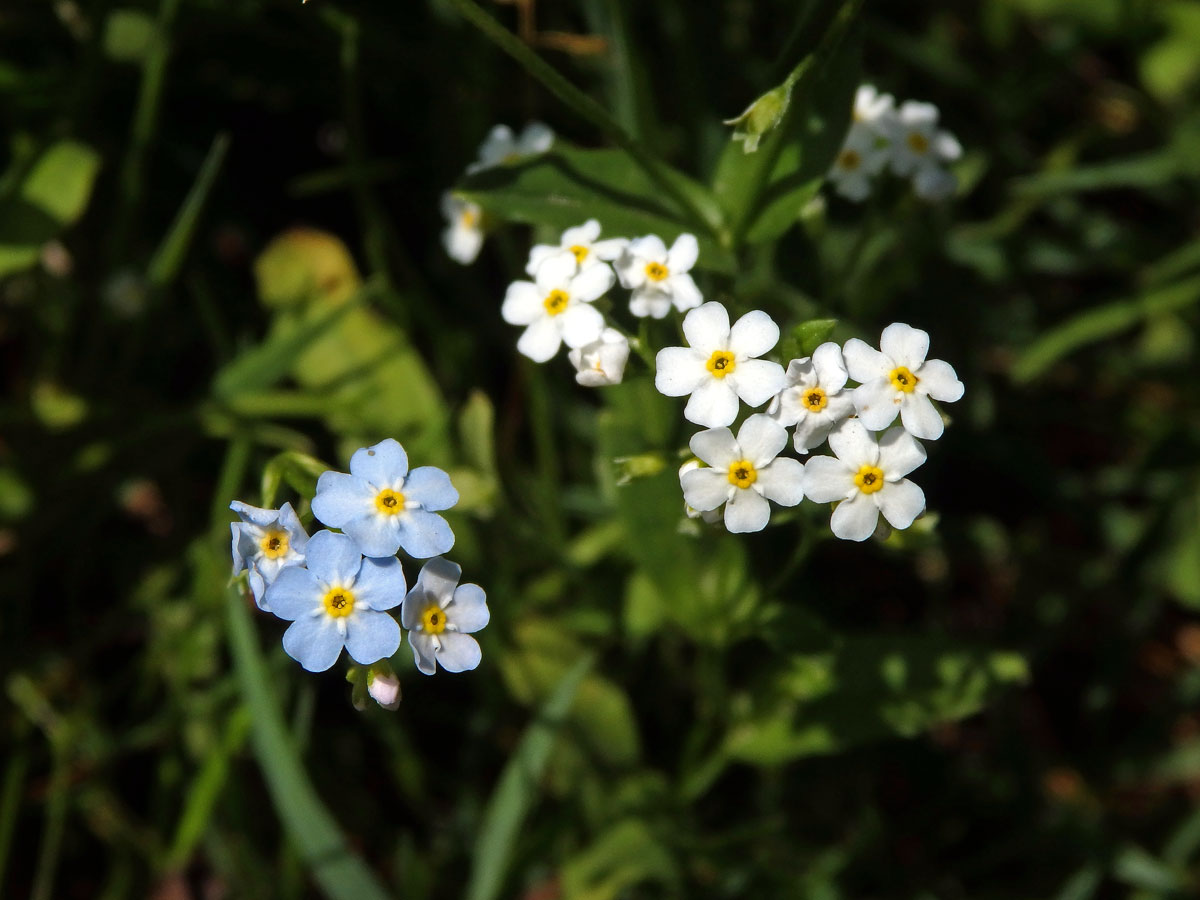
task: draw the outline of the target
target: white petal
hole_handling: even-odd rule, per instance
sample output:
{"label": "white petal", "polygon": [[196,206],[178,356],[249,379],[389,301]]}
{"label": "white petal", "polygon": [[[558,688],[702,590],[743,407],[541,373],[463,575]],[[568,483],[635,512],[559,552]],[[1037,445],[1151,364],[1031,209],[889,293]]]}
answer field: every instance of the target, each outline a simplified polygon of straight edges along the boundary
{"label": "white petal", "polygon": [[742,449],[728,427],[718,427],[695,433],[689,443],[690,450],[700,459],[717,469],[727,470],[730,464],[742,458]]}
{"label": "white petal", "polygon": [[862,202],[870,195],[871,183],[868,175],[865,171],[859,170],[851,173],[847,173],[840,169],[836,169],[830,173],[837,193],[849,200],[856,202]]}
{"label": "white petal", "polygon": [[597,265],[585,269],[573,278],[570,285],[570,293],[573,298],[586,302],[592,302],[606,293],[615,283],[615,276],[611,268],[606,265]]}
{"label": "white petal", "polygon": [[647,280],[645,272],[645,263],[633,254],[628,244],[614,262],[614,268],[623,287],[635,290],[641,289]]}
{"label": "white petal", "polygon": [[935,165],[918,168],[913,177],[913,188],[916,195],[923,200],[936,203],[944,201],[954,196],[958,187],[958,180],[954,174]]}
{"label": "white petal", "polygon": [[569,251],[560,251],[546,260],[538,267],[535,277],[536,285],[543,296],[557,289],[570,291],[569,283],[576,273],[578,267],[574,254]]}
{"label": "white petal", "polygon": [[777,363],[758,359],[747,359],[737,362],[735,369],[725,380],[745,403],[752,407],[761,406],[777,394],[786,386],[787,380],[783,367]]}
{"label": "white petal", "polygon": [[783,449],[787,443],[787,434],[784,427],[765,414],[754,414],[747,418],[740,428],[737,437],[737,442],[745,458],[749,459],[757,468],[767,466]]}
{"label": "white petal", "polygon": [[727,349],[730,333],[728,313],[723,305],[715,301],[711,301],[691,311],[684,317],[682,328],[689,346],[703,353],[707,358],[713,351]]}
{"label": "white petal", "polygon": [[466,265],[471,263],[478,257],[484,238],[483,231],[477,227],[465,227],[457,223],[447,229],[443,234],[443,245],[448,255],[457,262]]}
{"label": "white petal", "polygon": [[760,531],[767,525],[770,515],[770,506],[765,498],[752,489],[738,489],[726,504],[724,518],[726,528],[732,533],[748,533]]}
{"label": "white petal", "polygon": [[808,414],[796,424],[793,444],[797,452],[805,454],[825,441],[834,427],[842,420],[840,417],[820,416]]}
{"label": "white petal", "polygon": [[710,468],[697,468],[682,474],[680,480],[686,504],[698,511],[714,510],[727,500],[732,490],[737,490],[729,481],[727,471]]}
{"label": "white petal", "polygon": [[925,462],[927,457],[925,449],[904,428],[896,426],[890,429],[879,438],[879,465],[888,481],[896,481],[913,471]]}
{"label": "white petal", "polygon": [[828,456],[817,456],[809,460],[804,466],[803,491],[810,501],[825,503],[843,500],[858,493],[853,481],[854,471],[847,464],[838,459]]}
{"label": "white petal", "polygon": [[589,247],[594,243],[601,233],[600,223],[595,219],[590,219],[581,225],[566,229],[562,234],[560,243],[562,247],[567,248],[577,245]]}
{"label": "white petal", "polygon": [[598,340],[605,327],[603,315],[588,303],[577,303],[571,305],[559,316],[562,339],[570,348],[580,347]]}
{"label": "white petal", "polygon": [[633,291],[630,300],[629,308],[632,314],[637,317],[650,317],[656,319],[664,319],[671,310],[671,300],[670,296],[656,290],[648,290],[644,288]]}
{"label": "white petal", "polygon": [[538,269],[548,259],[562,252],[562,248],[558,246],[545,244],[532,246],[525,270],[530,277],[535,277]]}
{"label": "white petal", "polygon": [[879,508],[870,496],[859,492],[854,496],[840,503],[835,509],[831,518],[831,530],[836,537],[846,540],[863,541],[870,537],[874,532],[878,522]]}
{"label": "white petal", "polygon": [[880,350],[898,366],[906,367],[914,372],[925,362],[929,346],[929,336],[927,332],[912,327],[904,323],[896,322],[886,327],[881,335]]}
{"label": "white petal", "polygon": [[692,349],[679,347],[671,347],[660,350],[656,357],[655,387],[661,393],[667,396],[683,396],[691,393],[709,378],[704,359]]}
{"label": "white petal", "polygon": [[614,238],[603,241],[599,241],[593,244],[592,248],[592,252],[598,259],[611,262],[619,259],[627,247],[629,243],[628,239],[622,238]]}
{"label": "white petal", "polygon": [[517,325],[527,325],[545,316],[544,296],[534,283],[527,281],[517,281],[509,284],[501,310],[502,317],[506,323]]}
{"label": "white petal", "polygon": [[938,131],[934,141],[934,152],[943,162],[954,162],[962,156],[962,148],[960,143],[951,133],[944,131]]}
{"label": "white petal", "polygon": [[876,440],[860,420],[848,419],[831,432],[829,439],[830,448],[840,460],[847,464],[855,471],[864,464],[876,465],[879,457],[879,448]]}
{"label": "white petal", "polygon": [[780,332],[777,324],[766,313],[759,310],[754,310],[742,315],[729,332],[729,349],[740,357],[760,357],[774,347],[778,341]]}
{"label": "white petal", "polygon": [[853,337],[846,342],[843,348],[843,357],[850,378],[862,383],[881,377],[885,377],[895,366],[890,359],[861,340]]}
{"label": "white petal", "polygon": [[915,437],[927,440],[936,440],[944,433],[944,422],[927,395],[917,392],[905,395],[900,410],[902,423],[907,431]]}
{"label": "white petal", "polygon": [[690,274],[671,275],[666,281],[673,304],[678,311],[685,312],[700,306],[703,301],[703,296]]}
{"label": "white petal", "polygon": [[526,125],[517,142],[517,148],[524,154],[529,155],[546,152],[554,142],[555,135],[552,129],[543,123],[535,121]]}
{"label": "white petal", "polygon": [[631,254],[639,258],[643,269],[647,262],[658,262],[663,264],[667,263],[668,253],[667,249],[661,238],[656,235],[650,235],[632,239],[629,249]]}
{"label": "white petal", "polygon": [[775,459],[771,464],[758,470],[758,477],[753,487],[761,492],[768,499],[781,506],[795,506],[804,499],[804,464],[797,460],[787,457]]}
{"label": "white petal", "polygon": [[518,351],[536,362],[546,362],[556,354],[561,344],[561,335],[558,327],[550,318],[546,317],[531,323],[526,329],[518,341],[517,346]]}
{"label": "white petal", "polygon": [[681,234],[674,242],[668,254],[667,265],[671,275],[683,274],[691,270],[698,258],[698,243],[696,237],[691,234]]}
{"label": "white petal", "polygon": [[957,377],[954,369],[946,362],[934,359],[926,361],[919,370],[914,370],[914,374],[920,379],[917,391],[923,390],[935,399],[944,402],[955,402],[963,397],[964,385]]}
{"label": "white petal", "polygon": [[[878,431],[888,427],[895,419],[900,410],[905,394],[897,390],[886,376],[865,382],[853,391],[852,397],[859,416],[865,426],[871,430]],[[916,393],[908,396],[918,396]]]}
{"label": "white petal", "polygon": [[733,391],[724,381],[713,378],[706,378],[692,394],[685,408],[684,416],[688,421],[708,427],[729,426],[736,418],[739,404],[737,395]]}
{"label": "white petal", "polygon": [[818,385],[828,394],[833,394],[841,390],[845,386],[848,376],[840,345],[834,342],[826,342],[817,347],[813,354],[811,365],[816,374]]}
{"label": "white petal", "polygon": [[884,487],[874,495],[879,508],[885,518],[895,529],[906,529],[925,508],[925,497],[921,488],[909,480],[905,479],[896,483],[885,483]]}

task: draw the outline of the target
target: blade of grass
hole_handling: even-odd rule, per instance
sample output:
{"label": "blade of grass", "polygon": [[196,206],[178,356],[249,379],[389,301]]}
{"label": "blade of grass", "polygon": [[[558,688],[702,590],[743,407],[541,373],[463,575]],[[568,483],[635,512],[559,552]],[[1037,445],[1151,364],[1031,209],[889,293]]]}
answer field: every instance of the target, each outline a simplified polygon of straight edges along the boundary
{"label": "blade of grass", "polygon": [[12,754],[5,769],[3,789],[0,795],[0,892],[2,892],[7,863],[20,807],[21,798],[29,762],[28,752],[23,746]]}
{"label": "blade of grass", "polygon": [[466,893],[467,900],[493,900],[500,894],[517,835],[538,792],[538,786],[555,740],[571,708],[581,682],[592,668],[594,657],[587,656],[577,662],[562,678],[523,737],[514,754],[506,766],[488,804],[475,847],[471,873]]}
{"label": "blade of grass", "polygon": [[222,133],[215,137],[205,158],[198,175],[165,237],[158,247],[148,267],[147,280],[150,288],[161,289],[170,285],[178,274],[187,251],[191,244],[200,215],[222,165],[230,143],[229,135]]}

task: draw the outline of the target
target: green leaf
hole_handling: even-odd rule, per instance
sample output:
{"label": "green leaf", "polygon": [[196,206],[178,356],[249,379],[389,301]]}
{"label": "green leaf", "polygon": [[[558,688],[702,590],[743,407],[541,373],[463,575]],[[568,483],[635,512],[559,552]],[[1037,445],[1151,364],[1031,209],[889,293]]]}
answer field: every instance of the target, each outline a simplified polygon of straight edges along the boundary
{"label": "green leaf", "polygon": [[636,885],[648,882],[657,882],[668,888],[678,888],[680,883],[679,865],[647,824],[636,818],[617,823],[601,835],[585,850],[568,861],[562,868],[562,884],[564,900],[615,900]]}
{"label": "green leaf", "polygon": [[132,9],[116,9],[109,13],[104,25],[103,44],[105,55],[114,61],[132,63],[141,63],[148,53],[156,37],[156,27],[153,19],[141,11]]}
{"label": "green leaf", "polygon": [[798,344],[801,355],[810,357],[818,346],[828,340],[839,320],[833,319],[814,319],[802,323],[794,328],[792,334]]}
{"label": "green leaf", "polygon": [[20,193],[24,200],[49,214],[62,226],[72,224],[81,217],[88,203],[101,162],[99,155],[86,144],[65,139],[53,145],[45,151],[29,173]]}
{"label": "green leaf", "polygon": [[535,721],[529,726],[507,764],[488,803],[475,845],[466,893],[467,900],[492,900],[500,895],[518,834],[539,791],[539,784],[557,737],[575,703],[578,690],[594,663],[593,656],[585,655],[564,671],[547,697]]}
{"label": "green leaf", "polygon": [[147,281],[152,287],[163,288],[170,284],[179,272],[188,249],[192,242],[201,212],[219,173],[229,145],[229,136],[220,133],[213,141],[194,183],[170,228],[160,244],[149,264],[147,272]]}

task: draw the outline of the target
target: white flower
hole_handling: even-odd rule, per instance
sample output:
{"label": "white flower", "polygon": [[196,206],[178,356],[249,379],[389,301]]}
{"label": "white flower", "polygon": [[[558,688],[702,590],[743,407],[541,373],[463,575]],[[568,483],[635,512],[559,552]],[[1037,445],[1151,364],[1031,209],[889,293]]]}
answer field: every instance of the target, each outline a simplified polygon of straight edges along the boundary
{"label": "white flower", "polygon": [[811,358],[795,359],[790,362],[786,371],[787,385],[771,402],[767,412],[783,426],[795,425],[794,447],[800,453],[806,453],[824,441],[833,427],[853,413],[854,405],[851,392],[844,389],[848,378],[840,347],[836,343],[826,342],[817,347]]}
{"label": "white flower", "polygon": [[419,575],[417,582],[404,598],[401,608],[401,621],[408,634],[417,668],[426,675],[434,675],[439,665],[447,672],[460,672],[475,669],[481,658],[480,645],[470,634],[479,631],[487,625],[490,619],[485,593],[480,586],[471,583],[459,584],[462,569],[456,564],[440,557],[426,563]]}
{"label": "white flower", "polygon": [[894,116],[889,117],[889,129],[891,133],[891,166],[894,173],[901,176],[912,176],[915,191],[925,199],[943,199],[953,193],[956,183],[954,176],[945,169],[945,165],[958,159],[962,152],[961,146],[950,132],[937,130],[939,110],[932,104],[908,101],[901,106]]}
{"label": "white flower", "polygon": [[598,339],[582,347],[572,349],[568,355],[570,362],[577,369],[576,380],[581,386],[596,387],[620,383],[630,352],[630,345],[628,339],[615,329],[605,328]]}
{"label": "white flower", "polygon": [[856,121],[851,126],[844,143],[829,171],[828,176],[833,182],[837,192],[850,200],[860,201],[866,198],[870,192],[871,178],[879,173],[887,164],[889,157],[889,146],[886,139],[881,139],[877,130],[873,126]]}
{"label": "white flower", "polygon": [[926,455],[922,446],[900,427],[889,429],[877,440],[858,419],[847,419],[829,435],[829,444],[836,457],[818,456],[809,460],[804,468],[803,490],[810,500],[820,503],[840,501],[832,514],[831,529],[834,535],[845,540],[863,541],[874,533],[880,512],[895,529],[906,529],[926,506],[922,489],[903,477],[924,463]]}
{"label": "white flower", "polygon": [[927,360],[929,334],[903,323],[893,323],[883,330],[880,341],[881,353],[857,338],[845,343],[843,353],[849,376],[861,384],[852,394],[859,417],[867,428],[877,432],[889,426],[899,412],[904,428],[915,437],[930,440],[939,438],[944,430],[943,420],[929,398],[952,403],[962,398],[964,387],[949,364],[941,360]]}
{"label": "white flower", "polygon": [[532,247],[525,272],[532,277],[535,276],[540,265],[548,259],[565,251],[570,251],[574,256],[580,270],[616,260],[629,243],[627,239],[621,238],[598,241],[601,230],[599,222],[594,219],[590,219],[582,225],[570,228],[563,232],[559,245],[538,244]]}
{"label": "white flower", "polygon": [[528,326],[516,345],[519,352],[540,363],[548,360],[556,354],[562,342],[574,349],[598,340],[604,329],[604,317],[590,305],[611,288],[615,280],[612,270],[604,265],[578,272],[575,257],[569,253],[563,253],[544,262],[539,268],[534,282],[518,281],[510,284],[501,310],[503,319],[510,324]]}
{"label": "white flower", "polygon": [[693,234],[682,234],[675,241],[669,252],[661,238],[653,234],[631,240],[615,264],[622,286],[631,289],[630,310],[636,317],[665,318],[672,305],[682,313],[699,306],[703,298],[689,272],[698,258],[698,242]]}
{"label": "white flower", "polygon": [[442,235],[443,245],[448,255],[456,261],[464,265],[472,263],[477,257],[484,239],[484,233],[482,227],[482,210],[478,205],[457,197],[449,192],[442,194],[441,204],[442,212],[448,223]]}
{"label": "white flower", "polygon": [[796,506],[803,498],[804,464],[792,458],[776,458],[788,441],[785,429],[766,415],[756,414],[749,417],[740,428],[736,440],[728,427],[714,428],[695,434],[690,441],[692,452],[712,467],[681,470],[680,479],[686,504],[703,513],[725,504],[724,519],[726,528],[733,533],[755,532],[764,529],[771,515],[768,499],[782,506]]}
{"label": "white flower", "polygon": [[683,414],[689,421],[708,427],[729,426],[737,416],[739,399],[755,408],[765,403],[786,385],[786,374],[779,364],[757,358],[775,346],[779,337],[779,328],[766,313],[757,310],[746,313],[730,329],[728,313],[720,303],[711,301],[688,313],[683,322],[683,330],[690,347],[669,347],[658,352],[656,359],[655,387],[666,396],[691,395]]}
{"label": "white flower", "polygon": [[[686,516],[691,519],[700,518],[707,524],[714,524],[722,519],[722,512],[719,507],[709,510],[698,510],[687,503],[685,498],[684,508]],[[689,472],[701,468],[702,464],[700,460],[693,457],[679,467],[678,474],[682,484],[684,475]]]}
{"label": "white flower", "polygon": [[856,92],[852,114],[852,123],[865,125],[874,127],[878,132],[882,130],[888,118],[894,111],[894,99],[892,95],[879,93],[873,85],[865,84],[859,86]]}
{"label": "white flower", "polygon": [[533,122],[526,126],[519,137],[515,137],[511,129],[505,125],[495,125],[480,146],[478,160],[467,167],[467,173],[471,174],[492,167],[517,161],[523,158],[543,153],[549,150],[555,139],[554,133],[545,123]]}

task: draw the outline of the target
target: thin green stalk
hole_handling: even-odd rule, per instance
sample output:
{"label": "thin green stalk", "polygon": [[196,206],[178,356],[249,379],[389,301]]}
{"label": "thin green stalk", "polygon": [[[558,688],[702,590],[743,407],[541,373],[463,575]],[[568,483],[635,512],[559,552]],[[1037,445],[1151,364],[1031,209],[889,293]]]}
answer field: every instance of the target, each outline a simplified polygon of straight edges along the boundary
{"label": "thin green stalk", "polygon": [[561,75],[510,31],[485,12],[472,0],[449,0],[450,4],[472,25],[482,32],[485,37],[510,56],[527,72],[570,109],[599,130],[627,153],[631,158],[690,219],[693,225],[711,231],[707,218],[673,182],[670,168],[624,130],[621,126],[603,107]]}
{"label": "thin green stalk", "polygon": [[201,212],[219,173],[230,143],[229,135],[221,132],[214,139],[193,185],[165,237],[154,254],[147,271],[147,282],[151,288],[160,290],[170,285],[178,274],[187,251],[192,242]]}
{"label": "thin green stalk", "polygon": [[53,900],[56,871],[61,850],[68,808],[69,755],[64,746],[67,742],[52,737],[52,768],[49,786],[46,815],[39,847],[37,863],[30,900]]}
{"label": "thin green stalk", "polygon": [[29,762],[28,753],[23,747],[11,756],[6,767],[2,792],[0,796],[0,893],[3,892],[4,878],[20,806],[21,797]]}
{"label": "thin green stalk", "polygon": [[539,482],[539,497],[541,512],[547,522],[551,546],[562,547],[566,537],[566,528],[559,502],[559,468],[560,464],[557,439],[555,433],[550,394],[545,383],[540,367],[527,363],[523,365],[524,382],[528,392],[530,412]]}

